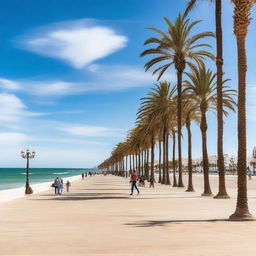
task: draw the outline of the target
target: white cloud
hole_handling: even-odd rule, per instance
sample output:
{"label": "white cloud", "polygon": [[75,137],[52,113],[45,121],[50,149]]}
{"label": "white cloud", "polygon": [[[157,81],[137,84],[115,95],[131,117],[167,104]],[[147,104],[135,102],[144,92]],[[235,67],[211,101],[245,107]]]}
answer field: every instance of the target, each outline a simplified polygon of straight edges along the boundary
{"label": "white cloud", "polygon": [[10,146],[15,146],[15,145],[19,146],[26,142],[30,140],[30,137],[25,134],[16,132],[2,132],[1,131],[0,136],[1,145]]}
{"label": "white cloud", "polygon": [[79,20],[54,24],[49,25],[43,29],[37,28],[37,34],[27,37],[22,43],[23,47],[28,50],[46,56],[63,60],[76,68],[81,68],[97,60],[105,57],[126,46],[128,40],[125,36],[117,34],[114,30],[108,27],[97,25],[93,25],[86,19],[82,20]]}
{"label": "white cloud", "polygon": [[68,126],[60,127],[58,129],[67,133],[71,135],[85,137],[123,137],[123,131],[119,129],[115,129],[111,128],[98,126],[84,125],[76,125],[70,126],[72,125]]}
{"label": "white cloud", "polygon": [[156,81],[156,77],[153,77],[150,72],[145,72],[141,66],[141,68],[129,66],[113,65],[111,66],[97,65],[97,68],[94,64],[90,70],[94,77],[94,81],[91,82],[90,90],[116,91],[125,89],[144,86],[152,84]]}
{"label": "white cloud", "polygon": [[66,149],[58,147],[35,147],[36,156],[33,160],[33,167],[40,167],[45,166],[43,167],[58,168],[80,168],[93,167],[108,156],[109,151],[105,148],[98,147],[97,150],[83,149],[77,150],[79,149]]}
{"label": "white cloud", "polygon": [[20,87],[19,83],[14,81],[2,78],[0,78],[0,88],[10,90],[16,90],[20,89]]}
{"label": "white cloud", "polygon": [[40,137],[33,137],[30,139],[34,142],[43,142],[52,143],[57,144],[55,143],[61,144],[78,145],[97,145],[101,146],[104,145],[108,145],[110,144],[100,141],[98,141],[86,139],[76,138],[78,139],[66,138],[62,138],[64,137],[59,138],[55,138],[43,137],[38,136]]}
{"label": "white cloud", "polygon": [[[111,139],[119,139],[124,136],[122,129],[117,129],[99,126],[95,126],[69,123],[41,118],[33,118],[43,114],[31,112],[21,99],[13,94],[2,93],[0,96],[0,141],[2,146],[1,150],[2,160],[2,165],[11,167],[24,165],[24,161],[20,158],[20,151],[27,148],[36,150],[37,155],[33,162],[33,166],[44,167],[48,166],[55,167],[86,167],[94,165],[107,156],[112,147]],[[62,113],[67,113],[72,114],[81,112],[81,110],[76,111],[59,111]]]}
{"label": "white cloud", "polygon": [[[70,95],[85,94],[95,92],[121,91],[126,89],[147,86],[153,86],[154,83],[156,83],[156,77],[149,72],[144,72],[143,68],[134,67],[130,66],[113,65],[109,66],[93,64],[89,66],[87,72],[88,76],[84,82],[70,82],[58,80],[44,80],[46,81],[38,80],[32,80],[28,79],[16,81],[17,80],[8,80],[4,78],[0,78],[0,81],[5,80],[12,84],[20,85],[17,90],[26,92],[32,95],[40,96],[63,96]],[[169,72],[168,74],[165,74],[161,80],[174,81],[176,79],[173,73]],[[12,91],[15,89],[9,89],[6,85],[5,90],[8,91]],[[1,88],[1,82],[0,85]]]}
{"label": "white cloud", "polygon": [[22,121],[24,117],[29,117],[43,115],[42,113],[39,113],[27,111],[27,107],[24,104],[18,97],[13,94],[4,93],[0,93],[0,120],[1,124],[6,123],[10,123]]}
{"label": "white cloud", "polygon": [[68,82],[60,81],[47,81],[43,82],[39,81],[28,81],[24,83],[24,86],[26,86],[26,88],[24,87],[25,90],[31,94],[43,96],[52,95],[54,96],[57,95],[59,96],[71,94],[69,92],[73,90],[74,88],[75,83],[73,84]]}

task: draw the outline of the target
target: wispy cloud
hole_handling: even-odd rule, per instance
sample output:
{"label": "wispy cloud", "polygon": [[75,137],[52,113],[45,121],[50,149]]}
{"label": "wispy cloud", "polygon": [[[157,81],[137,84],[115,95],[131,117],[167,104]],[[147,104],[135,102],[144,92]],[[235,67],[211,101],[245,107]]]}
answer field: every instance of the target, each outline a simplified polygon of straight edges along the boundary
{"label": "wispy cloud", "polygon": [[[0,78],[0,87],[6,91],[22,91],[32,95],[48,97],[55,96],[61,97],[62,96],[103,92],[110,92],[119,91],[132,88],[147,86],[152,86],[156,81],[156,77],[149,72],[144,72],[143,67],[135,67],[123,65],[111,65],[109,66],[92,64],[88,67],[87,72],[88,76],[85,81],[75,81],[49,80],[32,80],[28,79],[18,80],[9,80],[5,78]],[[171,72],[163,76],[162,80],[175,81],[175,76]],[[8,81],[4,84],[1,84],[1,80]],[[14,85],[8,87],[6,84]]]}
{"label": "wispy cloud", "polygon": [[8,90],[19,90],[20,88],[20,87],[19,83],[14,81],[3,78],[0,78],[0,88]]}
{"label": "wispy cloud", "polygon": [[26,142],[31,140],[31,139],[27,134],[16,132],[1,132],[0,135],[0,140],[2,145],[10,146],[14,146],[15,145],[19,146]]}
{"label": "wispy cloud", "polygon": [[109,27],[96,24],[97,21],[86,19],[50,24],[42,28],[37,28],[35,33],[27,36],[21,40],[20,45],[27,50],[37,53],[41,55],[59,59],[64,61],[76,68],[81,68],[97,60],[105,57],[113,53],[126,46],[128,40],[126,36],[118,34],[116,31]]}
{"label": "wispy cloud", "polygon": [[83,137],[123,137],[125,133],[124,131],[120,129],[116,129],[107,127],[98,126],[84,125],[67,125],[69,126],[58,127],[59,130],[67,133],[70,135],[78,136]]}
{"label": "wispy cloud", "polygon": [[18,122],[24,119],[22,118],[45,115],[43,113],[39,113],[33,112],[28,111],[26,106],[16,95],[12,94],[5,93],[1,93],[0,96],[0,120],[2,124],[17,122]]}
{"label": "wispy cloud", "polygon": [[49,143],[60,144],[77,145],[98,145],[100,146],[105,145],[109,145],[108,143],[100,141],[92,140],[77,138],[78,139],[70,138],[54,138],[44,137],[40,136],[42,137],[31,137],[30,140],[34,142],[41,143],[39,142]]}

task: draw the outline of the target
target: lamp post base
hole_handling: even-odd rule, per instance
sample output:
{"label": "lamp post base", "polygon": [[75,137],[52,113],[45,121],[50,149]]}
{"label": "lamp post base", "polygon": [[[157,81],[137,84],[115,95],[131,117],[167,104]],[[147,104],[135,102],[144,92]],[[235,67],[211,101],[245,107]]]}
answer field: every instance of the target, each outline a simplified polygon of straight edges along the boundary
{"label": "lamp post base", "polygon": [[33,191],[31,187],[29,185],[27,188],[26,186],[25,193],[26,194],[33,194]]}

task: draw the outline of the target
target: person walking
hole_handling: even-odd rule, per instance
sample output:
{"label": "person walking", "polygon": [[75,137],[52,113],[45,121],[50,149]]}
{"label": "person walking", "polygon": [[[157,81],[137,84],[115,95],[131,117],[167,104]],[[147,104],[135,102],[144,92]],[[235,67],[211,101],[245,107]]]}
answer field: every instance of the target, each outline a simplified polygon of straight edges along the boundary
{"label": "person walking", "polygon": [[250,181],[252,178],[252,173],[250,167],[248,165],[247,169],[247,173]]}
{"label": "person walking", "polygon": [[82,179],[84,179],[84,173],[82,173]]}
{"label": "person walking", "polygon": [[66,185],[67,192],[69,192],[69,187],[71,186],[71,182],[70,184],[69,180],[67,180]]}
{"label": "person walking", "polygon": [[153,177],[151,177],[150,180],[150,186],[148,187],[153,187],[154,189],[154,184],[155,182]]}
{"label": "person walking", "polygon": [[57,177],[54,181],[55,195],[58,195],[59,193],[59,178]]}
{"label": "person walking", "polygon": [[63,180],[64,179],[60,178],[59,187],[59,195],[61,195],[63,191]]}
{"label": "person walking", "polygon": [[131,186],[131,194],[129,195],[133,195],[133,193],[134,187],[136,189],[138,194],[140,193],[139,189],[138,189],[136,184],[138,179],[138,176],[135,170],[134,170],[131,175],[131,180],[130,178]]}

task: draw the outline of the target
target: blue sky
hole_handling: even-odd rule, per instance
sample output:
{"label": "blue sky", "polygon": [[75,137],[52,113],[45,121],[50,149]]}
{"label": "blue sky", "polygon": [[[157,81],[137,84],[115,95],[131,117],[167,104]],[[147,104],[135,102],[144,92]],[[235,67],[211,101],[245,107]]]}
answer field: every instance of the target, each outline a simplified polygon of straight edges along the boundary
{"label": "blue sky", "polygon": [[[88,167],[95,166],[108,157],[115,144],[124,139],[128,130],[133,127],[140,100],[153,85],[155,81],[150,72],[144,73],[143,66],[148,58],[139,58],[139,54],[145,49],[143,42],[155,33],[144,28],[150,26],[165,30],[164,15],[173,21],[179,11],[183,11],[186,0],[175,1],[163,0],[39,0],[7,0],[1,2],[0,29],[0,113],[1,167],[19,167],[25,164],[19,155],[21,149],[31,148],[36,150],[37,154],[31,165],[35,167]],[[256,143],[255,126],[255,59],[255,22],[253,21],[250,28],[247,45],[248,45],[248,148],[249,154]],[[229,0],[225,0],[223,8],[223,17],[225,69],[226,77],[231,78],[230,86],[237,89],[236,74],[236,47],[232,27],[232,7]],[[214,31],[214,6],[203,0],[191,14],[191,19],[199,19],[203,20],[193,32]],[[231,113],[225,122],[225,152],[235,155],[237,150],[236,115]],[[209,154],[216,155],[216,114],[208,114],[209,125],[208,136]],[[193,154],[195,158],[201,155],[201,141],[199,128],[193,124]],[[175,70],[169,70],[165,78],[175,85]],[[183,152],[186,157],[186,133],[184,129]],[[214,64],[209,61],[208,66],[214,68]],[[214,46],[214,40],[208,41]]]}

